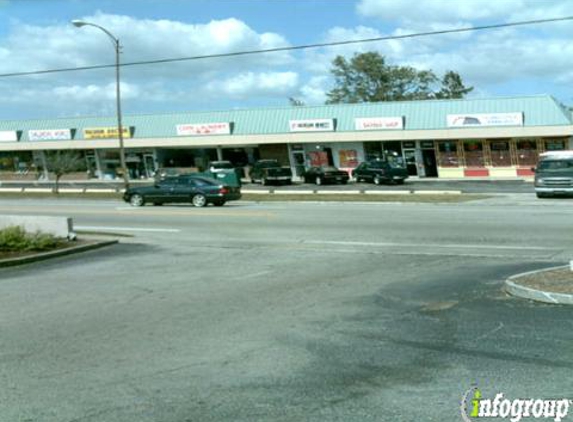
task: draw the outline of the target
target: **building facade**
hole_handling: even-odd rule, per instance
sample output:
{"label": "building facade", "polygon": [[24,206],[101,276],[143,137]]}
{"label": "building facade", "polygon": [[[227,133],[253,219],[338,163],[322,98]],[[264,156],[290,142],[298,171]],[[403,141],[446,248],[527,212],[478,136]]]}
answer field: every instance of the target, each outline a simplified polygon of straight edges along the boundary
{"label": "building facade", "polygon": [[[417,101],[351,104],[145,115],[123,115],[126,162],[131,179],[150,178],[159,168],[176,168],[190,171],[204,169],[212,160],[228,160],[237,166],[246,168],[259,158],[274,158],[291,167],[294,175],[300,175],[306,166],[332,165],[349,171],[363,161],[380,156],[385,151],[394,151],[404,158],[411,176],[446,178],[488,177],[494,179],[530,176],[540,153],[551,150],[571,149],[573,130],[572,112],[548,95],[490,99]],[[73,178],[117,179],[120,166],[118,136],[115,117],[110,116],[0,122],[0,179],[50,179],[47,157],[55,151],[75,150],[81,155],[84,164]]]}

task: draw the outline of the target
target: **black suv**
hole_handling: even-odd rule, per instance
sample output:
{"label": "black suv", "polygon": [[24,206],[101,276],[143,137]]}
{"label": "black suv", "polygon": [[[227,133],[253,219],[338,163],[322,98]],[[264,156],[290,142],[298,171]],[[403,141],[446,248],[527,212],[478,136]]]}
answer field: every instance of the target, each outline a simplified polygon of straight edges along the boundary
{"label": "black suv", "polygon": [[155,205],[160,205],[164,203],[189,202],[196,207],[203,207],[210,203],[220,207],[227,201],[240,199],[241,192],[239,187],[227,186],[214,179],[206,177],[190,174],[186,174],[178,176],[166,178],[157,182],[153,185],[134,187],[127,189],[122,199],[134,206],[141,206],[147,203],[152,203]]}
{"label": "black suv", "polygon": [[267,159],[257,161],[253,166],[250,172],[251,183],[259,182],[264,185],[267,185],[271,183],[279,183],[292,184],[292,170],[288,167],[282,167],[277,160]]}
{"label": "black suv", "polygon": [[388,154],[385,159],[377,159],[361,163],[360,165],[353,170],[353,176],[357,182],[365,181],[372,182],[378,185],[382,183],[388,183],[403,184],[408,177],[407,169],[402,158]]}

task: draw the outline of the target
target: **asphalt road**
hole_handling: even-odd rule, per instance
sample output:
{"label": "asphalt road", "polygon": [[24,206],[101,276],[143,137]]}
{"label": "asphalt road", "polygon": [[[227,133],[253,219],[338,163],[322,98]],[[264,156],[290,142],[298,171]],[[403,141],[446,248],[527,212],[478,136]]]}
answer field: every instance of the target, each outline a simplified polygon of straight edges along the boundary
{"label": "asphalt road", "polygon": [[533,303],[506,296],[501,289],[503,280],[514,273],[565,264],[573,255],[571,236],[572,199],[537,200],[533,195],[515,195],[459,204],[234,203],[221,208],[196,209],[186,206],[131,208],[119,202],[55,200],[0,200],[0,213],[71,215],[79,229],[129,233],[118,246],[17,268],[0,269],[0,421],[54,422],[97,421],[107,422],[306,421],[460,421],[460,400],[465,391],[476,383],[487,399],[502,391],[507,398],[573,398],[573,308]]}

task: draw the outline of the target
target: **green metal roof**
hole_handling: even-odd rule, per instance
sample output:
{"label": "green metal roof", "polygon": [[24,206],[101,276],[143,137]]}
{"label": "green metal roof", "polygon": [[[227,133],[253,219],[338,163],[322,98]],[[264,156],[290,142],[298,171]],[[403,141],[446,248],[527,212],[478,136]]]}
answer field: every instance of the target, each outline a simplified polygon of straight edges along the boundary
{"label": "green metal roof", "polygon": [[[336,132],[355,131],[354,119],[370,117],[405,117],[405,130],[424,130],[447,129],[446,115],[452,114],[524,112],[524,127],[572,125],[572,116],[570,111],[552,97],[547,95],[481,99],[408,101],[311,106],[230,110],[222,111],[140,115],[123,115],[123,126],[134,127],[133,138],[177,137],[176,126],[182,124],[233,122],[233,135],[262,134],[277,134],[289,132],[289,120],[324,119],[336,119]],[[115,115],[106,117],[78,117],[53,119],[0,121],[0,131],[22,131],[21,141],[28,141],[28,130],[67,129],[76,129],[74,139],[83,138],[83,128],[104,127],[113,127],[118,124]]]}

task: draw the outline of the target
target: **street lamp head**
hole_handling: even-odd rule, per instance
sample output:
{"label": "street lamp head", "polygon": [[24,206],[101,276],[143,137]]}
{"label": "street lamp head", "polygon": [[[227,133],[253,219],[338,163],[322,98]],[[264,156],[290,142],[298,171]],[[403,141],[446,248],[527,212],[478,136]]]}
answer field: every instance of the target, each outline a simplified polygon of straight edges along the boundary
{"label": "street lamp head", "polygon": [[81,20],[72,20],[71,22],[74,26],[79,27],[81,27],[87,25],[88,23]]}

